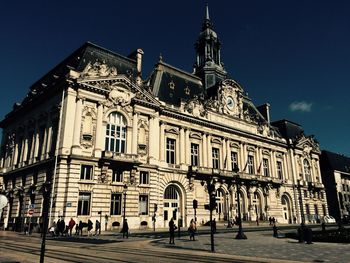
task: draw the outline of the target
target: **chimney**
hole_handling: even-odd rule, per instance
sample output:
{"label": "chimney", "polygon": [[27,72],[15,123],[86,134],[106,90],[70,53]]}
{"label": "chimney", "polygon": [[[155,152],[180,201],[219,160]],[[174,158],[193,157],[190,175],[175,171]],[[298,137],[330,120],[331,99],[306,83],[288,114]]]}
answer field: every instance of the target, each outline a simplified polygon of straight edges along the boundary
{"label": "chimney", "polygon": [[136,80],[137,84],[141,84],[142,80],[142,57],[144,53],[142,49],[137,49],[128,56],[130,58],[136,60],[137,72],[137,78]]}
{"label": "chimney", "polygon": [[258,110],[263,116],[268,123],[270,123],[270,114],[269,109],[270,111],[270,104],[268,103],[266,103],[257,107]]}

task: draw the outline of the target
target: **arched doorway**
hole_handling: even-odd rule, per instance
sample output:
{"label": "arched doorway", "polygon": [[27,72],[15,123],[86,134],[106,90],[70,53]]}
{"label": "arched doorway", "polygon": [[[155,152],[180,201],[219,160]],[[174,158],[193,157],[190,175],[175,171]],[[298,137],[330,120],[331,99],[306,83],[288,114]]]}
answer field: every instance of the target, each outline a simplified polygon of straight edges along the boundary
{"label": "arched doorway", "polygon": [[[255,193],[254,191],[253,201],[254,211],[256,215],[256,216],[259,220],[263,220],[264,218],[263,212],[264,213],[262,201],[261,195],[257,190]],[[254,219],[253,217],[252,220]]]}
{"label": "arched doorway", "polygon": [[[246,221],[248,218],[247,205],[247,199],[246,199],[244,194],[240,189],[239,193],[240,203],[240,207],[241,217],[243,221]],[[238,217],[238,206],[237,191],[235,195],[236,205],[236,214]]]}
{"label": "arched doorway", "polygon": [[181,201],[181,197],[177,187],[174,185],[170,185],[165,189],[164,196],[164,210],[163,214],[164,222],[164,226],[167,227],[170,220],[171,220],[172,217],[176,223],[178,219],[182,217],[181,214],[181,206],[180,208]]}
{"label": "arched doorway", "polygon": [[221,220],[224,220],[225,218],[226,213],[225,196],[223,189],[217,189],[216,194],[216,205],[217,203],[216,209],[216,213],[219,218],[217,219]]}
{"label": "arched doorway", "polygon": [[291,203],[290,199],[287,195],[283,195],[281,199],[282,207],[283,219],[284,223],[288,223],[291,224],[292,222],[292,214]]}

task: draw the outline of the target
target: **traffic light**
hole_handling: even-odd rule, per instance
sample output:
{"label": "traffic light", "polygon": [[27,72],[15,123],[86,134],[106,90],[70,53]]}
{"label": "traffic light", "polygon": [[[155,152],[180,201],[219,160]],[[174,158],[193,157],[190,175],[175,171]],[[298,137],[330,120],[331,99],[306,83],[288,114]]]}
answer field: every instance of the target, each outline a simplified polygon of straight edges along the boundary
{"label": "traffic light", "polygon": [[195,198],[193,201],[193,208],[196,209],[198,208],[198,202]]}

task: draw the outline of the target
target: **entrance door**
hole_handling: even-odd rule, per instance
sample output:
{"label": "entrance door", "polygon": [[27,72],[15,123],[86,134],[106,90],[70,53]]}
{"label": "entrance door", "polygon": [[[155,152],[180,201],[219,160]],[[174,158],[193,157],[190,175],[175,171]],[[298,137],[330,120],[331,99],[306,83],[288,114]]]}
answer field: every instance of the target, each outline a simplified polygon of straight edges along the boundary
{"label": "entrance door", "polygon": [[225,198],[223,191],[220,189],[219,188],[216,192],[216,201],[217,205],[216,208],[216,212],[219,218],[219,220],[223,220],[226,218],[224,217],[226,213]]}
{"label": "entrance door", "polygon": [[289,199],[287,196],[283,195],[282,198],[282,204],[283,214],[283,218],[286,223],[292,223],[292,219],[291,208],[290,204]]}
{"label": "entrance door", "polygon": [[164,212],[163,217],[164,215],[164,227],[168,227],[167,226],[172,217],[174,221],[177,224],[179,218],[181,218],[180,203],[180,197],[178,191],[174,185],[171,185],[166,188],[164,195]]}

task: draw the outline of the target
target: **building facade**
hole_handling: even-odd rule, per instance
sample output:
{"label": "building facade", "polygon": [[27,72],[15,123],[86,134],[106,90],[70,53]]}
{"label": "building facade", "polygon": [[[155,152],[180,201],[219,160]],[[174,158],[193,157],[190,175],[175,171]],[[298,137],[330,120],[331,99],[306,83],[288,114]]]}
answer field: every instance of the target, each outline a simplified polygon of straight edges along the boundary
{"label": "building facade", "polygon": [[[207,8],[201,32],[195,45],[196,57],[194,73],[189,73],[169,65],[160,58],[150,76],[144,80],[142,76],[142,59],[143,51],[139,49],[125,57],[90,43],[86,43],[30,87],[30,91],[21,103],[16,103],[13,109],[1,123],[3,134],[1,153],[1,175],[3,179],[3,192],[9,197],[9,204],[4,212],[2,220],[7,228],[19,227],[29,220],[27,211],[30,204],[35,208],[31,221],[40,223],[43,211],[42,184],[50,182],[53,189],[50,200],[50,222],[62,217],[66,222],[72,217],[77,221],[102,220],[102,230],[116,228],[122,224],[123,216],[127,217],[130,228],[149,227],[166,227],[172,217],[185,227],[195,215],[200,224],[209,220],[209,211],[204,208],[209,202],[209,194],[214,194],[216,205],[213,216],[218,220],[225,220],[238,214],[237,194],[241,195],[240,209],[244,221],[265,220],[269,217],[275,217],[279,223],[301,222],[305,218],[312,220],[327,213],[327,203],[320,173],[319,161],[320,153],[319,146],[313,137],[305,136],[300,126],[288,121],[270,122],[268,103],[257,108],[240,85],[228,76],[221,61],[221,44],[210,19]],[[208,183],[213,185],[213,193],[208,193]],[[193,200],[198,202],[197,210],[193,208]],[[232,172],[238,166],[239,173]]]}
{"label": "building facade", "polygon": [[320,162],[321,168],[322,179],[324,183],[326,190],[327,198],[327,202],[330,204],[329,209],[329,214],[335,218],[338,222],[340,220],[349,221],[350,209],[350,158],[346,156],[328,151],[322,151]]}

